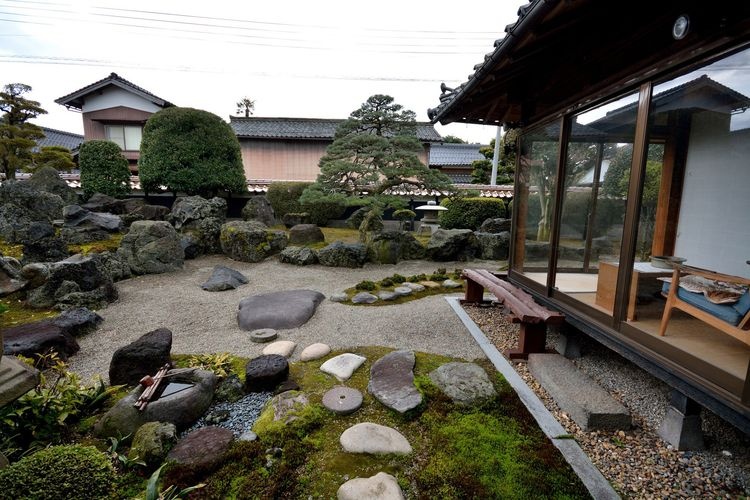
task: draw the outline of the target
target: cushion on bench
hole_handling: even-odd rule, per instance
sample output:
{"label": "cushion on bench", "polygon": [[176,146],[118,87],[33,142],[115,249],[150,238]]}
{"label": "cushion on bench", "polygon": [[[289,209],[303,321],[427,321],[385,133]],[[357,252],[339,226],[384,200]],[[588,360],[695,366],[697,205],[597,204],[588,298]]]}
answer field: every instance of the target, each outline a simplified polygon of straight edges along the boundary
{"label": "cushion on bench", "polygon": [[[680,287],[679,286],[677,293],[678,298],[689,304],[694,306],[734,326],[738,325],[750,307],[750,290],[742,295],[739,301],[733,304],[716,304],[710,301],[701,293],[690,292]],[[662,293],[668,294],[670,289],[670,283],[663,283]],[[741,307],[745,307],[745,311],[741,313]]]}

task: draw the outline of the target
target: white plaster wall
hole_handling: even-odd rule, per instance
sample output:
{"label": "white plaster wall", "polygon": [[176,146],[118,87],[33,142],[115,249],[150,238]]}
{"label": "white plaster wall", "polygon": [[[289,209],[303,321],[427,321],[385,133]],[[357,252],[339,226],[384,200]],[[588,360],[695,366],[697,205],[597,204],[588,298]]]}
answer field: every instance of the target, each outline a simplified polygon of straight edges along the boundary
{"label": "white plaster wall", "polygon": [[750,266],[746,263],[750,258],[750,129],[730,132],[730,115],[706,111],[693,115],[683,193],[678,226],[675,255],[687,258],[687,264],[726,273],[750,278]]}
{"label": "white plaster wall", "polygon": [[82,110],[84,113],[121,106],[127,107],[154,113],[163,109],[148,100],[130,92],[115,86],[110,85],[104,88],[101,95],[93,94],[86,97]]}

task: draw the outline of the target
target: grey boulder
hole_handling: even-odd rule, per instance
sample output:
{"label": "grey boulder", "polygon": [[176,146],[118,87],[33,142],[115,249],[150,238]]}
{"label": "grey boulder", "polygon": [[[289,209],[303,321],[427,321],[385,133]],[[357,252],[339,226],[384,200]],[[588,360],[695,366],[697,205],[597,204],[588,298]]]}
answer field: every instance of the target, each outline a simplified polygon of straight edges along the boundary
{"label": "grey boulder", "polygon": [[279,260],[281,263],[285,263],[302,266],[316,264],[318,261],[317,253],[312,249],[305,247],[290,246],[281,251],[279,255]]}
{"label": "grey boulder", "polygon": [[248,283],[248,278],[238,271],[225,266],[217,265],[214,269],[208,280],[201,285],[201,289],[208,291],[222,291],[234,289],[244,284]]}
{"label": "grey boulder", "polygon": [[117,299],[117,291],[110,276],[99,266],[95,258],[89,256],[75,255],[67,259],[48,265],[48,277],[44,284],[28,293],[27,302],[31,307],[40,308],[47,308],[56,307],[60,309],[67,309],[79,307],[86,307],[90,309],[98,309]]}
{"label": "grey boulder", "polygon": [[367,247],[370,257],[373,262],[384,264],[397,264],[400,260],[421,259],[425,257],[425,249],[416,239],[411,233],[404,231],[386,231],[373,234],[368,240]]}
{"label": "grey boulder", "polygon": [[177,432],[176,427],[173,423],[153,422],[147,422],[138,428],[133,438],[132,445],[127,457],[133,460],[142,460],[150,468],[155,468],[163,462],[171,448],[173,447],[177,440]]}
{"label": "grey boulder", "polygon": [[91,212],[77,205],[69,205],[63,208],[64,223],[60,233],[62,237],[68,244],[79,244],[106,239],[110,236],[110,233],[116,233],[122,231],[124,225],[120,216],[102,212]]}
{"label": "grey boulder", "polygon": [[415,364],[415,354],[411,351],[395,351],[384,356],[376,361],[371,368],[368,390],[373,396],[385,406],[402,414],[419,406],[422,402],[422,396],[414,384],[414,376],[413,371]]}
{"label": "grey boulder", "polygon": [[209,200],[199,196],[178,197],[173,205],[171,211],[167,217],[167,221],[171,223],[176,229],[180,229],[184,226],[188,225],[193,222],[208,218],[216,218],[222,221],[226,218],[227,203],[223,198],[215,197]]}
{"label": "grey boulder", "polygon": [[472,406],[479,405],[495,397],[496,392],[486,372],[478,365],[474,363],[451,362],[440,366],[429,374],[431,381],[440,388],[443,393],[450,397],[453,402],[462,405]]}
{"label": "grey boulder", "polygon": [[177,270],[183,268],[184,252],[180,244],[180,237],[174,228],[168,223],[164,221],[137,221],[132,224],[128,233],[123,238],[118,252],[122,255],[134,274],[158,274]]}
{"label": "grey boulder", "polygon": [[499,218],[491,218],[485,220],[481,225],[478,232],[487,233],[493,233],[495,234],[505,232],[509,232],[511,229],[511,219]]}
{"label": "grey boulder", "polygon": [[242,211],[242,218],[245,220],[257,220],[268,226],[272,226],[275,225],[276,220],[274,211],[266,196],[252,196],[247,202]]}
{"label": "grey boulder", "polygon": [[73,188],[69,187],[67,182],[60,177],[60,173],[52,167],[44,166],[35,171],[32,175],[26,182],[29,186],[41,191],[59,196],[65,204],[78,204],[78,196]]}
{"label": "grey boulder", "polygon": [[366,247],[360,243],[351,243],[349,244],[338,241],[331,244],[318,251],[318,259],[320,264],[331,267],[337,267],[358,268],[363,266],[367,259],[367,254]]}
{"label": "grey boulder", "polygon": [[473,232],[468,229],[455,229],[451,230],[439,229],[431,236],[427,246],[427,255],[431,260],[440,261],[465,261],[474,257],[477,251],[477,242]]}
{"label": "grey boulder", "polygon": [[305,244],[321,242],[325,241],[325,237],[321,229],[316,224],[298,224],[289,229],[289,240],[290,244],[302,245]]}
{"label": "grey boulder", "polygon": [[179,441],[166,457],[170,461],[206,472],[211,471],[220,464],[234,440],[234,436],[231,430],[214,426],[208,426],[193,431]]}
{"label": "grey boulder", "polygon": [[27,285],[27,281],[21,277],[21,265],[16,258],[8,257],[0,257],[0,297],[11,294],[23,288]]}
{"label": "grey boulder", "polygon": [[298,328],[307,322],[314,314],[318,305],[326,298],[322,293],[311,290],[291,290],[251,296],[244,299],[240,302],[237,314],[238,323],[241,329],[249,331],[263,328],[284,329]]}
{"label": "grey boulder", "polygon": [[172,332],[164,327],[145,334],[131,343],[116,350],[111,359],[109,370],[109,377],[111,385],[136,385],[144,375],[154,375],[158,370],[171,361]]}
{"label": "grey boulder", "polygon": [[245,262],[259,262],[272,255],[278,253],[286,247],[288,240],[285,232],[267,229],[262,223],[255,221],[233,221],[221,225],[220,240],[222,252],[232,259]]}
{"label": "grey boulder", "polygon": [[474,233],[478,243],[479,251],[478,255],[480,259],[497,260],[507,260],[509,255],[510,241],[510,231],[498,232],[500,233],[478,232]]}

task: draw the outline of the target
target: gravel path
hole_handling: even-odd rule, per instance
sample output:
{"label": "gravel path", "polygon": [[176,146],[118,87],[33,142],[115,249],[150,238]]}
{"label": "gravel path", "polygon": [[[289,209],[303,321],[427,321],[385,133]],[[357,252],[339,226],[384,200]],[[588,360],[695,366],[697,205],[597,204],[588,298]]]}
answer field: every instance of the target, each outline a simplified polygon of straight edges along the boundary
{"label": "gravel path", "polygon": [[[616,354],[582,335],[582,357],[572,361],[585,373],[594,379],[614,397],[628,408],[633,416],[634,429],[611,432],[584,432],[563,412],[529,372],[525,362],[512,363],[515,369],[566,429],[576,440],[606,478],[626,497],[641,498],[683,498],[692,497],[735,498],[750,495],[750,438],[711,413],[704,410],[702,415],[704,436],[708,450],[701,452],[677,452],[658,437],[655,431],[663,417],[668,400],[669,387],[665,384]],[[510,323],[497,308],[465,307],[466,312],[500,351],[517,345],[518,325]],[[547,338],[548,348],[553,348],[557,341],[557,335],[551,332]]]}
{"label": "gravel path", "polygon": [[[96,332],[78,339],[81,351],[69,360],[70,369],[82,375],[85,380],[98,373],[106,380],[110,359],[116,349],[157,328],[169,328],[173,333],[173,353],[208,353],[225,352],[248,357],[260,356],[263,345],[252,343],[248,338],[248,332],[239,329],[236,320],[237,306],[241,299],[254,294],[304,288],[320,291],[327,296],[353,286],[364,278],[378,280],[396,273],[407,275],[434,272],[439,266],[451,270],[463,264],[450,262],[405,261],[396,266],[367,264],[363,269],[347,269],[318,266],[296,267],[279,263],[273,259],[255,264],[237,262],[221,256],[212,256],[186,261],[183,271],[166,274],[142,276],[117,283],[120,299],[98,313],[106,320]],[[465,329],[442,296],[432,296],[402,304],[378,307],[350,306],[324,300],[311,320],[299,329],[279,331],[279,339],[297,341],[298,346],[291,359],[296,360],[304,347],[316,342],[328,343],[333,349],[369,345],[376,345],[450,355],[470,360],[483,357],[481,349],[467,337]],[[248,276],[250,283],[235,290],[220,292],[206,292],[199,287],[209,276],[214,266],[219,264],[233,268]]]}

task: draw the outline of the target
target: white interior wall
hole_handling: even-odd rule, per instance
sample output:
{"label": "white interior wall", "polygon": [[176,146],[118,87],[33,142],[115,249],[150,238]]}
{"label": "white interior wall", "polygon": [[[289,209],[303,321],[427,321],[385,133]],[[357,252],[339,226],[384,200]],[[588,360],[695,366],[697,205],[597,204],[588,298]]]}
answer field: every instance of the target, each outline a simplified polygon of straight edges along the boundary
{"label": "white interior wall", "polygon": [[706,111],[693,115],[675,251],[675,255],[687,258],[686,264],[750,278],[750,266],[746,263],[750,258],[750,128],[730,133],[730,115]]}
{"label": "white interior wall", "polygon": [[154,113],[163,109],[148,100],[133,93],[115,86],[110,85],[104,88],[101,95],[96,94],[87,96],[82,111],[89,112],[121,106]]}

